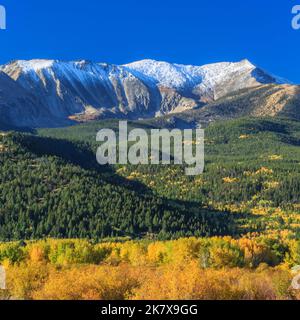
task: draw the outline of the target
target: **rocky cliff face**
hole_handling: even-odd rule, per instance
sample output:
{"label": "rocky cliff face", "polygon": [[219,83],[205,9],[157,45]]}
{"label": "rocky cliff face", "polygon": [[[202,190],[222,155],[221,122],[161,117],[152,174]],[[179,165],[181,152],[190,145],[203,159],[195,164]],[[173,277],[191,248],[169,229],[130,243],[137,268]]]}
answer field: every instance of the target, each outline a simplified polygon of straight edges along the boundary
{"label": "rocky cliff face", "polygon": [[[36,95],[25,89],[19,84],[4,73],[0,71],[0,123],[7,125],[17,126],[21,127],[30,125],[33,126],[46,126],[52,116],[47,109],[39,99]],[[57,117],[52,121],[56,121],[59,124],[63,122]]]}
{"label": "rocky cliff face", "polygon": [[178,127],[196,127],[200,124],[205,124],[219,120],[225,120],[244,117],[280,117],[300,120],[300,86],[294,85],[286,85],[267,84],[251,88],[243,89],[227,95],[200,108],[189,110],[176,114],[170,114],[154,121],[163,126],[172,126],[179,123]]}

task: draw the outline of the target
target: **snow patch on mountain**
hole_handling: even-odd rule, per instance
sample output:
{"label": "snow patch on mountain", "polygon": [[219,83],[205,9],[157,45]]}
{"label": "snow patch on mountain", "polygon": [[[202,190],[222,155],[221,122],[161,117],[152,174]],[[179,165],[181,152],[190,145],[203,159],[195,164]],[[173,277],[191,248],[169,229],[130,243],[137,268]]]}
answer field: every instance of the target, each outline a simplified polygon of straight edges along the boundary
{"label": "snow patch on mountain", "polygon": [[128,70],[138,75],[141,74],[146,76],[159,85],[175,89],[183,89],[187,87],[191,88],[201,84],[206,87],[211,88],[225,78],[235,73],[250,72],[257,67],[247,60],[243,60],[240,62],[234,63],[228,62],[224,62],[199,66],[177,64],[173,64],[165,62],[152,60],[147,60],[143,60],[124,65]]}
{"label": "snow patch on mountain", "polygon": [[54,60],[46,60],[40,59],[37,59],[33,60],[18,60],[17,62],[18,66],[22,69],[24,73],[27,73],[32,71],[36,72],[42,69],[44,69],[52,67],[54,63]]}

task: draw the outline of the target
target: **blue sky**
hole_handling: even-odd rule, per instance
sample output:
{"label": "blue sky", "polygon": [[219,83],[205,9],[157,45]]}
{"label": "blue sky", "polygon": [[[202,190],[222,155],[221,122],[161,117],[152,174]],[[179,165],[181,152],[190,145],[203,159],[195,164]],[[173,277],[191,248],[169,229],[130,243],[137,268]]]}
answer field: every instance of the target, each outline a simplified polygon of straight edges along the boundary
{"label": "blue sky", "polygon": [[218,61],[235,61],[245,58],[273,73],[300,84],[300,32],[291,28],[291,8],[296,4],[300,4],[300,0],[213,0],[153,0],[149,1],[139,0],[50,0],[0,0],[0,4],[5,5],[7,12],[7,31],[0,30],[0,64],[15,59],[50,58],[66,60],[83,59],[120,64],[147,58],[179,63],[200,65]]}

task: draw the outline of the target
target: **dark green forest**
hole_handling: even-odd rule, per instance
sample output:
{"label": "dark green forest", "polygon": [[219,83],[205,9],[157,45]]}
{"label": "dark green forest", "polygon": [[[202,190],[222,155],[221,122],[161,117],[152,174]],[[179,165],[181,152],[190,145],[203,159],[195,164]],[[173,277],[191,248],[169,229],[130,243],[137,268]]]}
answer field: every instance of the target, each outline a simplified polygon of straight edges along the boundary
{"label": "dark green forest", "polygon": [[[59,238],[88,238],[97,240],[110,237],[170,239],[186,236],[240,235],[252,232],[289,232],[294,237],[300,237],[300,124],[296,121],[281,119],[253,119],[249,118],[211,124],[205,130],[205,171],[203,175],[192,177],[185,176],[183,166],[160,166],[150,165],[102,167],[96,163],[95,151],[97,147],[95,136],[99,129],[108,127],[117,129],[118,122],[113,120],[93,122],[72,127],[57,129],[45,129],[29,133],[6,132],[0,135],[0,240],[37,239],[48,237]],[[130,128],[140,126],[147,129],[153,128],[152,122],[130,122]]]}
{"label": "dark green forest", "polygon": [[141,183],[128,180],[116,174],[112,168],[102,168],[96,162],[95,155],[86,143],[76,143],[63,140],[18,133],[10,133],[1,137],[0,212],[0,240],[7,240],[41,238],[45,237],[70,238],[88,238],[99,239],[104,237],[127,236],[135,238],[155,235],[159,238],[177,237],[194,234],[205,236],[217,234],[230,234],[235,231],[231,216],[227,213],[222,213],[205,209],[182,202],[171,201],[163,197],[155,196],[151,190]]}

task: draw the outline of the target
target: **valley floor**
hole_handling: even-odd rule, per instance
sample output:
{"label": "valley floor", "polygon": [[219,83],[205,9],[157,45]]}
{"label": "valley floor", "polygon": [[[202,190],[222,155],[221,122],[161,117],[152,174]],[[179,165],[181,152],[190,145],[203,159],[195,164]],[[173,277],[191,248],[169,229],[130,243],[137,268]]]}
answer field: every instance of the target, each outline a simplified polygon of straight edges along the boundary
{"label": "valley floor", "polygon": [[0,134],[0,242],[0,264],[5,267],[7,275],[7,290],[0,292],[1,299],[69,299],[73,300],[92,299],[250,299],[262,300],[300,299],[300,290],[293,289],[292,281],[296,274],[292,271],[300,264],[300,122],[281,119],[241,119],[212,125],[205,130],[206,161],[204,174],[196,177],[185,177],[182,166],[119,166],[102,168],[95,161],[95,133],[102,127],[115,127],[117,122],[97,122],[69,128],[42,130],[37,134],[11,133]]}

